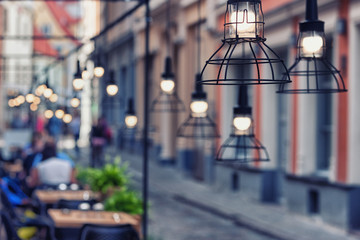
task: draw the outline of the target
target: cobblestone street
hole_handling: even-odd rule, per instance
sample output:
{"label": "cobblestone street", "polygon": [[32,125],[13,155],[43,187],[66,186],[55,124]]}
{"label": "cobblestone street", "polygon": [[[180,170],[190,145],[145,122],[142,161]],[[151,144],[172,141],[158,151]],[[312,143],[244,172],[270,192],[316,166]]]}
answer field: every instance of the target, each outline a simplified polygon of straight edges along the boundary
{"label": "cobblestone street", "polygon": [[[238,225],[231,221],[199,209],[195,206],[178,201],[175,197],[157,186],[157,184],[152,184],[150,190],[150,200],[151,202],[150,211],[149,232],[152,240],[235,240],[272,240],[276,239],[261,234]],[[136,184],[140,189],[140,178],[134,177],[137,180]]]}

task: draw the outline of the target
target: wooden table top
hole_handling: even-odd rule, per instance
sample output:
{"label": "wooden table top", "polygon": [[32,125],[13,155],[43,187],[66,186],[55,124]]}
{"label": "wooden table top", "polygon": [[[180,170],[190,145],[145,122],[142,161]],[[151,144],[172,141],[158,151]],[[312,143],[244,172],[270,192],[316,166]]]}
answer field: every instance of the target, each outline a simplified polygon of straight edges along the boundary
{"label": "wooden table top", "polygon": [[121,212],[92,211],[70,210],[65,211],[58,209],[49,209],[48,212],[49,215],[53,220],[57,228],[81,228],[85,224],[110,225],[118,225],[129,224],[133,225],[136,230],[140,233],[140,219],[125,213]]}
{"label": "wooden table top", "polygon": [[[53,204],[57,202],[61,199],[70,200],[82,200],[99,199],[100,195],[99,193],[95,193],[91,191],[81,190],[73,191],[75,190],[36,190],[35,195],[41,202],[48,204]],[[88,195],[91,199],[84,199],[84,195]]]}

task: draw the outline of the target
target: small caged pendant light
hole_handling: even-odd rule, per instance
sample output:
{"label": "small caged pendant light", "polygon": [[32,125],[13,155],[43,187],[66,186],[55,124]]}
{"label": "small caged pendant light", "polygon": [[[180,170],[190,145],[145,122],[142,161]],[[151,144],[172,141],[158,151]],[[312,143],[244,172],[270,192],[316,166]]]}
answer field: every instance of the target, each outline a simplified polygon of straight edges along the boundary
{"label": "small caged pendant light", "polygon": [[[192,97],[192,101],[190,107],[191,112],[189,118],[182,124],[178,130],[177,137],[190,138],[199,138],[203,139],[214,138],[219,138],[220,136],[217,130],[217,126],[209,116],[208,117],[207,111],[208,109],[207,96],[206,92],[204,92],[201,85],[197,84],[195,88],[195,92],[193,92]],[[199,80],[201,75],[198,73],[196,79]]]}
{"label": "small caged pendant light", "polygon": [[[195,90],[192,94],[192,100],[190,106],[191,113],[188,119],[182,124],[178,130],[177,137],[190,138],[202,138],[200,139],[216,138],[220,137],[219,133],[218,133],[216,124],[213,121],[208,115],[207,112],[208,108],[207,95],[203,88],[202,84],[197,84],[201,79],[201,74],[197,73],[195,79]],[[198,12],[197,35],[197,48],[198,52],[197,55],[198,67],[200,71],[201,47],[201,37],[200,33],[201,21],[201,0],[198,0]]]}
{"label": "small caged pendant light", "polygon": [[[228,0],[225,16],[224,33],[222,44],[218,50],[207,60],[202,72],[202,80],[198,81],[202,84],[215,85],[243,85],[272,84],[287,83],[291,82],[289,74],[283,60],[265,43],[264,32],[264,19],[260,0]],[[238,67],[250,70],[255,67],[256,75],[252,76],[243,75],[243,77],[233,76],[232,70]],[[216,77],[208,77],[213,72],[217,72]],[[284,78],[280,77],[284,71],[286,73]]]}
{"label": "small caged pendant light", "polygon": [[77,60],[76,71],[74,74],[73,85],[74,90],[76,91],[80,91],[84,88],[85,82],[83,78],[82,80],[82,75],[80,67],[80,63],[79,60]]}
{"label": "small caged pendant light", "polygon": [[251,162],[270,161],[268,153],[265,147],[256,138],[254,134],[254,130],[252,117],[252,108],[248,106],[247,86],[240,86],[239,96],[238,101],[238,106],[234,108],[233,113],[234,113],[233,122],[232,132],[227,140],[223,144],[217,154],[216,159],[216,163],[227,163],[238,164]]}
{"label": "small caged pendant light", "polygon": [[128,101],[128,107],[125,118],[125,124],[128,129],[132,129],[136,127],[138,120],[138,119],[135,112],[133,99],[131,97]]}
{"label": "small caged pendant light", "polygon": [[109,73],[109,78],[108,83],[106,89],[107,94],[110,96],[115,96],[118,92],[118,87],[116,83],[115,77],[114,73],[115,75],[114,71],[111,70]]}
{"label": "small caged pendant light", "polygon": [[172,70],[172,61],[170,55],[170,11],[171,5],[170,0],[167,0],[166,15],[166,40],[167,56],[165,59],[165,68],[163,74],[161,75],[160,88],[160,95],[152,102],[151,107],[151,112],[180,112],[185,111],[185,106],[178,96],[176,92],[176,88],[175,75]]}
{"label": "small caged pendant light", "polygon": [[307,0],[306,5],[306,21],[299,23],[300,32],[297,44],[297,55],[295,63],[290,67],[289,72],[290,75],[297,84],[297,86],[293,88],[290,87],[294,84],[281,84],[278,93],[288,93],[292,94],[309,93],[330,93],[347,92],[345,85],[339,70],[334,67],[326,57],[326,52],[324,28],[324,22],[317,19],[318,17],[317,0]]}

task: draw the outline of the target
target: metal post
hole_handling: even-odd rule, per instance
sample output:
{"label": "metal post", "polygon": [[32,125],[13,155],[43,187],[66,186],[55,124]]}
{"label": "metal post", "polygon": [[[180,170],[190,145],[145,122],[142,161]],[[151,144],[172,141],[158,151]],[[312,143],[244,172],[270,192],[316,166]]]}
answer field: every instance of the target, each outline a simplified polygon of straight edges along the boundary
{"label": "metal post", "polygon": [[144,88],[144,127],[143,150],[143,212],[144,210],[142,221],[142,226],[143,240],[147,240],[147,233],[148,211],[147,207],[148,197],[148,136],[149,114],[148,108],[149,96],[149,82],[150,80],[149,75],[150,59],[149,44],[150,38],[149,40],[150,28],[150,9],[149,0],[145,0],[146,8],[146,14],[145,19],[146,23],[145,34],[145,68],[144,75],[145,79]]}

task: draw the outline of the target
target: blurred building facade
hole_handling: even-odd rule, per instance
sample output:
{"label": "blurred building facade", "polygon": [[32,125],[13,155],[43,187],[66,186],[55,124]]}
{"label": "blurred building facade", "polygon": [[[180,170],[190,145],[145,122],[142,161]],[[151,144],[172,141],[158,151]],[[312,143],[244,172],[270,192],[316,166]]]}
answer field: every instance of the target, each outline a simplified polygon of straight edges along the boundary
{"label": "blurred building facade", "polygon": [[[250,88],[251,103],[253,110],[256,137],[266,146],[270,156],[271,162],[251,164],[246,166],[213,166],[211,158],[214,152],[228,136],[231,130],[232,110],[237,98],[237,87],[223,86],[205,86],[209,101],[209,116],[215,119],[222,137],[204,145],[205,157],[197,158],[193,142],[176,138],[177,129],[189,114],[189,107],[196,71],[196,45],[197,1],[186,0],[182,1],[171,1],[171,52],[177,87],[177,93],[187,108],[187,112],[151,114],[151,124],[157,130],[152,136],[153,143],[157,150],[159,162],[173,165],[196,178],[214,183],[218,188],[227,191],[236,191],[258,201],[273,202],[287,205],[289,210],[306,216],[318,216],[325,222],[346,229],[360,228],[359,210],[357,203],[360,198],[360,175],[356,173],[360,163],[357,161],[360,129],[357,124],[360,113],[356,106],[358,99],[356,92],[358,87],[357,81],[358,71],[357,64],[360,15],[356,14],[360,9],[360,1],[336,0],[319,0],[319,19],[325,21],[327,53],[332,62],[341,71],[349,93],[325,95],[282,95],[276,94],[278,86],[257,86]],[[114,123],[123,123],[126,104],[122,106],[120,101],[134,95],[140,129],[143,125],[144,47],[144,11],[140,10],[115,31],[97,43],[95,51],[99,51],[107,46],[104,56],[110,68],[115,69],[119,88],[124,90],[116,99],[107,100],[108,96],[101,100],[102,106],[101,111]],[[285,60],[288,67],[295,61],[295,49],[299,22],[303,21],[305,14],[305,0],[283,0],[281,1],[262,1],[265,18],[265,36],[267,43]],[[150,51],[151,55],[150,77],[151,81],[150,93],[152,102],[160,91],[159,83],[166,55],[165,39],[166,31],[166,0],[152,0],[151,5],[152,19]],[[203,63],[217,48],[221,43],[226,0],[203,0],[201,4],[201,39],[201,59]],[[103,27],[113,19],[119,16],[134,3],[102,3],[102,17]],[[133,74],[122,75],[124,66]],[[104,94],[106,81],[102,81],[101,90]]]}
{"label": "blurred building facade", "polygon": [[[90,37],[95,36],[99,27],[95,25],[98,20],[96,3],[68,2],[55,1],[51,2],[45,1],[27,2],[5,1],[0,3],[3,13],[1,17],[2,39],[0,43],[2,50],[2,60],[1,76],[3,84],[1,98],[2,113],[8,111],[13,114],[2,114],[0,125],[3,130],[19,115],[23,116],[37,116],[44,119],[44,110],[49,109],[54,110],[58,107],[70,106],[70,98],[74,97],[72,82],[76,67],[76,61],[80,59],[82,69],[87,62],[86,58],[94,48],[89,43],[78,51],[73,51],[85,42],[89,41]],[[42,102],[34,112],[30,111],[28,102],[16,107],[10,107],[7,100],[20,94],[25,95],[33,91],[41,84],[45,83],[47,78],[50,86],[58,96],[58,100],[54,104],[42,97]],[[90,97],[85,97],[81,109],[87,117],[83,118],[83,139],[88,137],[91,127],[91,110]],[[87,86],[83,92],[79,94],[79,97],[90,95],[90,79],[86,79]],[[81,22],[86,17],[86,22]]]}
{"label": "blurred building facade", "polygon": [[2,117],[0,123],[2,128],[14,118],[21,119],[25,117],[25,116],[20,109],[11,109],[10,114],[4,114],[8,109],[8,99],[24,93],[29,90],[32,80],[33,48],[33,44],[32,40],[27,41],[11,38],[19,35],[22,36],[32,36],[33,32],[32,25],[33,21],[33,17],[30,5],[26,4],[7,2],[2,3],[3,14],[1,15],[2,21],[2,35],[6,37],[0,42],[2,50],[2,69],[1,67],[2,82],[1,95],[2,103],[0,107],[0,113]]}

